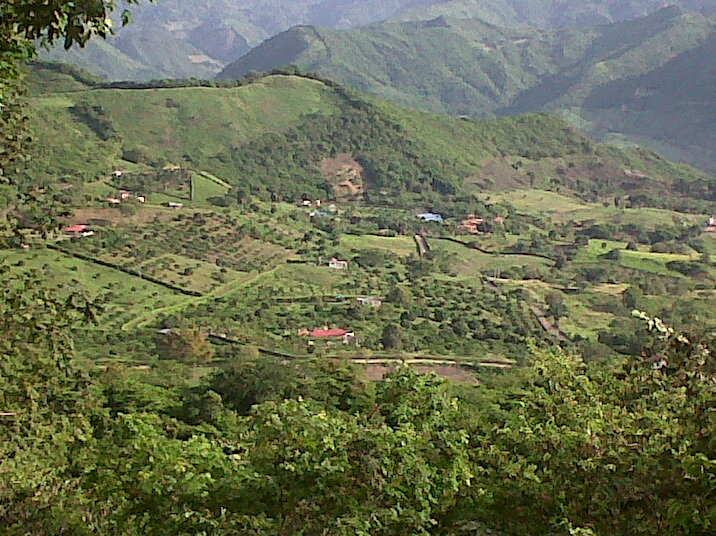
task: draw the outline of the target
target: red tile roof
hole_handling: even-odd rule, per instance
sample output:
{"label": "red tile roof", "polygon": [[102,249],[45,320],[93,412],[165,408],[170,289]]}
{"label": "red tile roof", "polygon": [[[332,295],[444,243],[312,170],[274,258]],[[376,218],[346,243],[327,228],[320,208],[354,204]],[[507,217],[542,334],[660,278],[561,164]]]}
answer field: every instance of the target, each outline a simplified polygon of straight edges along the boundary
{"label": "red tile roof", "polygon": [[318,328],[308,332],[308,335],[317,338],[333,338],[342,337],[348,333],[348,331],[343,329],[338,328],[328,329],[318,329]]}
{"label": "red tile roof", "polygon": [[76,232],[82,232],[86,230],[87,230],[87,225],[79,224],[65,228],[63,231],[72,233]]}

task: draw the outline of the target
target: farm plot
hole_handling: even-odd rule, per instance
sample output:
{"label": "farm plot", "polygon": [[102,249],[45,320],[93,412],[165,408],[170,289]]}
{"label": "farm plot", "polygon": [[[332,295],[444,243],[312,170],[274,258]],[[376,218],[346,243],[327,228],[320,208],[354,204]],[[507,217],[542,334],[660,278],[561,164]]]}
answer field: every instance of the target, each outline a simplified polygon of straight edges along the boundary
{"label": "farm plot", "polygon": [[553,192],[544,190],[530,189],[524,190],[522,189],[505,192],[490,192],[479,196],[484,200],[493,203],[504,201],[508,202],[521,212],[533,214],[570,214],[589,209],[589,205],[577,199]]}
{"label": "farm plot", "polygon": [[143,274],[148,275],[178,287],[204,294],[227,282],[241,277],[246,274],[224,267],[219,267],[214,264],[172,254],[167,254],[138,264],[136,268]]}
{"label": "farm plot", "polygon": [[620,250],[618,261],[620,266],[648,273],[681,278],[685,276],[668,268],[667,263],[674,261],[690,262],[696,258],[692,255],[657,253],[645,251],[632,251],[626,249],[627,243],[605,240],[590,240],[588,245],[579,249],[574,261],[575,263],[590,264],[603,262],[603,256],[615,250]]}
{"label": "farm plot", "polygon": [[70,294],[84,294],[97,305],[98,322],[104,326],[119,326],[128,319],[160,307],[179,303],[186,297],[165,287],[113,269],[75,258],[57,251],[44,249],[35,249],[26,251],[3,251],[1,259],[11,267],[13,273],[18,274],[34,271],[42,276],[43,280],[52,282],[50,286],[54,287],[61,295]]}
{"label": "farm plot", "polygon": [[410,237],[405,236],[389,237],[384,237],[372,235],[341,235],[341,247],[353,250],[377,250],[390,252],[403,257],[417,252],[414,240]]}
{"label": "farm plot", "polygon": [[[269,269],[283,262],[294,253],[290,250],[269,242],[247,236],[235,224],[213,220],[197,212],[194,216],[171,222],[152,222],[142,227],[132,227],[103,229],[95,236],[85,239],[62,242],[67,248],[128,268],[136,269],[142,264],[170,254],[190,259],[195,263],[214,265],[225,277],[216,276],[220,282],[229,277],[228,270],[239,272]],[[186,261],[174,263],[179,266],[174,273],[186,272]]]}
{"label": "farm plot", "polygon": [[491,275],[495,272],[518,267],[527,270],[539,270],[548,268],[554,263],[550,260],[530,255],[513,255],[487,254],[450,241],[440,240],[431,240],[430,245],[433,252],[447,254],[450,265],[459,276],[468,277],[479,276],[485,274]]}
{"label": "farm plot", "polygon": [[515,207],[519,212],[527,214],[550,216],[555,223],[563,223],[571,221],[580,222],[591,220],[609,222],[614,224],[625,225],[629,224],[642,225],[646,228],[653,229],[659,226],[672,226],[676,221],[691,225],[704,222],[708,219],[705,215],[683,213],[664,209],[650,208],[618,208],[612,205],[608,206],[598,203],[587,203],[577,199],[554,192],[542,190],[529,189],[504,192],[492,192],[479,196],[484,200],[494,203],[502,201],[506,201]]}
{"label": "farm plot", "polygon": [[224,196],[228,193],[230,186],[219,179],[207,173],[195,173],[192,177],[192,182],[193,204],[206,205],[209,199],[213,197],[219,197]]}
{"label": "farm plot", "polygon": [[191,190],[192,174],[189,170],[168,166],[167,168],[130,173],[125,173],[120,176],[113,179],[112,183],[117,189],[130,191],[139,194],[161,193],[173,197],[189,201],[191,200]]}

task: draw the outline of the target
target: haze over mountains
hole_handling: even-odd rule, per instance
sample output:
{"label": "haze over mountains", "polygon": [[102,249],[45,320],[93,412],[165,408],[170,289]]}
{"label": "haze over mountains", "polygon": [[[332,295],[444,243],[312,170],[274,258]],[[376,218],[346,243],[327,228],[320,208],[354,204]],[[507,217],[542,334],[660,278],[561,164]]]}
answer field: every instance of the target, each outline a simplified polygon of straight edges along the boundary
{"label": "haze over mountains", "polygon": [[711,0],[631,0],[627,2],[610,0],[342,0],[163,0],[154,4],[132,6],[133,24],[120,30],[114,39],[92,42],[86,51],[71,50],[68,54],[59,49],[46,53],[46,57],[76,64],[111,79],[142,79],[189,77],[209,77],[263,41],[294,25],[314,25],[333,28],[352,28],[391,18],[398,20],[427,20],[440,16],[456,18],[478,18],[486,22],[506,27],[540,27],[602,24],[645,16],[669,5],[678,5],[691,10],[715,9]]}

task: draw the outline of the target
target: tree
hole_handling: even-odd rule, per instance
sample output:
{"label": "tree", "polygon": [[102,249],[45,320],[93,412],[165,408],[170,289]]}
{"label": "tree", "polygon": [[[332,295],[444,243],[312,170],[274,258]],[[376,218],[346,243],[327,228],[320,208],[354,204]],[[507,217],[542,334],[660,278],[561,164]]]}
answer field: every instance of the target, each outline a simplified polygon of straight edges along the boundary
{"label": "tree", "polygon": [[[714,381],[716,366],[710,344],[696,343],[663,324],[660,320],[641,314],[651,332],[646,359],[615,359],[587,364],[579,357],[559,349],[533,350],[533,365],[510,376],[509,381],[482,386],[479,405],[490,412],[489,416],[470,408],[473,425],[467,425],[471,438],[472,464],[482,470],[467,514],[512,534],[575,534],[576,527],[589,527],[596,534],[638,534],[705,535],[712,531],[715,517],[713,477],[716,457],[714,438],[716,387]],[[489,497],[479,495],[483,489],[489,490]]]}
{"label": "tree", "polygon": [[214,375],[209,384],[209,388],[221,395],[225,406],[234,410],[241,414],[248,414],[253,406],[268,401],[278,402],[298,395],[299,376],[296,367],[276,357],[267,356],[263,357],[258,356],[254,359],[249,358],[237,361]]}
{"label": "tree", "polygon": [[87,437],[92,428],[89,416],[98,403],[85,372],[73,360],[72,331],[80,325],[90,323],[93,317],[93,308],[78,295],[64,301],[30,277],[24,277],[7,284],[4,280],[0,296],[0,435],[0,523],[5,534],[56,534],[62,532],[49,519],[58,503],[72,503],[68,498],[78,485],[76,475],[71,474],[73,451],[82,437]]}
{"label": "tree", "polygon": [[400,307],[406,308],[410,306],[412,301],[412,297],[409,290],[404,287],[398,285],[394,285],[388,293],[385,299],[390,303],[392,303]]}
{"label": "tree", "polygon": [[384,327],[381,339],[383,346],[387,350],[400,350],[402,347],[402,330],[400,326],[395,324],[388,324]]}
{"label": "tree", "polygon": [[621,298],[624,306],[630,311],[639,308],[639,305],[643,298],[643,293],[640,288],[632,285],[622,292]]}
{"label": "tree", "polygon": [[313,534],[406,536],[431,534],[437,524],[436,518],[452,504],[472,476],[467,461],[467,437],[456,421],[456,401],[449,396],[444,381],[403,368],[383,380],[374,410],[353,415],[329,412],[307,401],[288,401],[278,404],[270,403],[257,407],[247,439],[247,472],[255,476],[248,482],[253,501],[261,510],[253,515],[270,523],[264,533],[292,535]]}
{"label": "tree", "polygon": [[162,359],[173,359],[189,363],[204,363],[209,361],[214,357],[214,352],[213,348],[208,341],[206,334],[197,329],[188,328],[186,329],[172,329],[168,334],[159,334],[156,341],[157,347],[157,351]]}

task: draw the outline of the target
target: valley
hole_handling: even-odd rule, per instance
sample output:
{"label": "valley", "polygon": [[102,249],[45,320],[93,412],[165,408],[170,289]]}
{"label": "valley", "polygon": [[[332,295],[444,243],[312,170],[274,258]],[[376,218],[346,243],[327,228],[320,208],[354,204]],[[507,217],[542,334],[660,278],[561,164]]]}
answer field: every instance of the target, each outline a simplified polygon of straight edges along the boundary
{"label": "valley", "polygon": [[[648,0],[381,0],[164,0],[154,5],[126,2],[13,0],[0,3],[0,530],[6,536],[314,536],[706,536],[716,524],[716,178],[713,174],[713,1]],[[90,44],[86,55],[64,54],[96,70],[37,59],[41,44]],[[131,14],[113,12],[123,4],[131,8],[138,24],[111,35]],[[209,78],[255,44],[226,78]]]}
{"label": "valley", "polygon": [[[706,232],[711,206],[711,178],[689,167],[674,165],[647,151],[597,146],[557,119],[542,115],[480,121],[455,120],[378,101],[322,80],[278,73],[241,82],[234,87],[119,89],[85,83],[80,73],[37,64],[30,79],[37,146],[27,172],[51,185],[56,175],[65,177],[54,195],[69,211],[63,227],[87,226],[74,237],[62,231],[48,241],[29,238],[6,259],[13,272],[45,274],[61,291],[84,294],[96,301],[99,331],[86,329],[86,352],[99,362],[112,362],[112,354],[96,355],[96,336],[134,342],[122,357],[140,367],[162,367],[154,351],[159,331],[189,327],[230,342],[222,352],[245,346],[302,359],[324,355],[372,365],[394,359],[474,367],[523,363],[529,341],[538,339],[580,349],[596,359],[614,352],[639,353],[641,344],[632,309],[646,309],[676,325],[716,325],[708,312],[716,277],[709,255],[716,249],[716,233]],[[338,330],[336,338],[310,335],[316,329]],[[422,211],[440,216],[423,222]]]}

